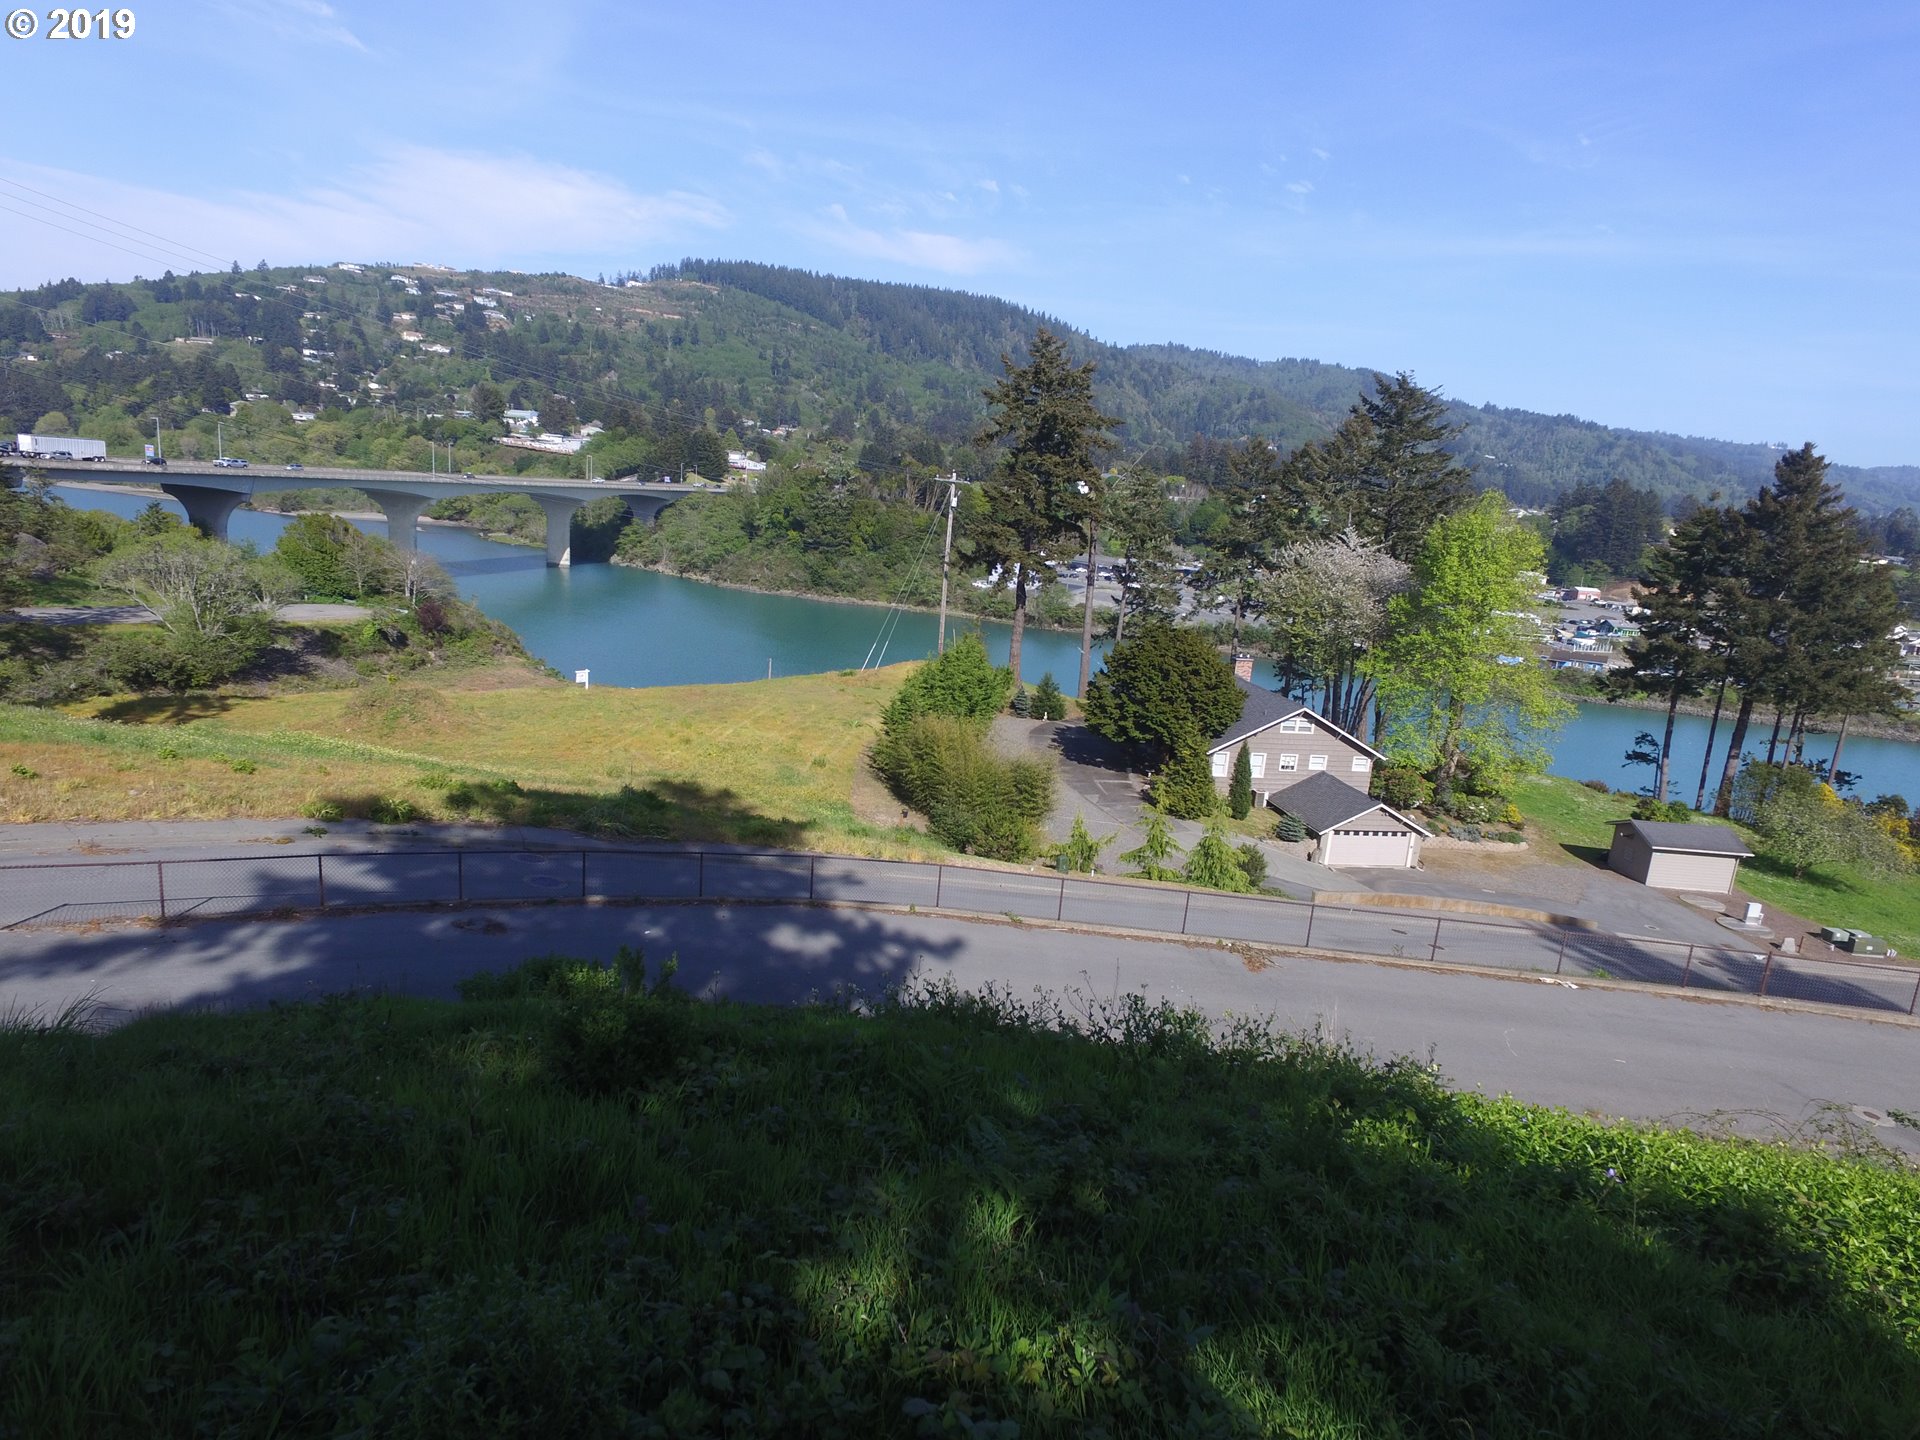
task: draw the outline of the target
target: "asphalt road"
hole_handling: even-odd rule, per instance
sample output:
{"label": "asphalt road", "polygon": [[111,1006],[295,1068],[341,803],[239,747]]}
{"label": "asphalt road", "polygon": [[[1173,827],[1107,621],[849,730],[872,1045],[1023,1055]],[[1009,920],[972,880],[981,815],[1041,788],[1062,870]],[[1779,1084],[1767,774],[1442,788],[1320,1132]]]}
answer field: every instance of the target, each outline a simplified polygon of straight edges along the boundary
{"label": "asphalt road", "polygon": [[910,980],[948,978],[965,989],[997,985],[1020,997],[1045,989],[1075,1004],[1135,991],[1220,1015],[1269,1015],[1287,1030],[1317,1030],[1376,1054],[1431,1058],[1455,1086],[1612,1116],[1725,1124],[1755,1134],[1801,1131],[1827,1114],[1861,1112],[1875,1139],[1920,1155],[1920,1132],[1892,1121],[1889,1110],[1920,1116],[1920,1030],[1910,1025],[1636,990],[1289,956],[1254,964],[1222,946],[1108,937],[1004,922],[815,907],[714,905],[407,911],[278,922],[210,922],[176,928],[0,932],[0,1014],[50,1013],[85,998],[111,1020],[156,1007],[256,1004],[368,988],[450,997],[460,977],[553,952],[606,959],[622,944],[641,945],[652,960],[678,955],[682,985],[706,996],[787,1003],[849,987],[870,991]]}

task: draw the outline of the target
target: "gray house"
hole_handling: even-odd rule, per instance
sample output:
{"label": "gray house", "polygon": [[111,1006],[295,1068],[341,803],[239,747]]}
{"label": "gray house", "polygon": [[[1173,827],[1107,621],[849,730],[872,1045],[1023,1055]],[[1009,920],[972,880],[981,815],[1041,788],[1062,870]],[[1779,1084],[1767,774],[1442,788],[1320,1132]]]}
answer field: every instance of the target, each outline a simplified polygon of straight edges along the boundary
{"label": "gray house", "polygon": [[1318,843],[1311,858],[1328,867],[1417,868],[1421,841],[1431,834],[1425,828],[1371,796],[1325,771],[1307,776],[1274,795],[1270,803],[1276,809],[1297,818]]}
{"label": "gray house", "polygon": [[1720,825],[1624,820],[1616,822],[1608,857],[1609,868],[1650,887],[1723,894],[1733,889],[1740,860],[1754,854],[1730,828]]}
{"label": "gray house", "polygon": [[1246,673],[1236,673],[1236,683],[1246,697],[1241,718],[1211,742],[1208,752],[1216,792],[1225,795],[1229,792],[1235,756],[1242,743],[1248,745],[1256,803],[1264,805],[1277,793],[1321,773],[1336,777],[1364,794],[1370,785],[1374,767],[1385,760],[1383,754],[1336,726],[1303,703],[1253,684]]}

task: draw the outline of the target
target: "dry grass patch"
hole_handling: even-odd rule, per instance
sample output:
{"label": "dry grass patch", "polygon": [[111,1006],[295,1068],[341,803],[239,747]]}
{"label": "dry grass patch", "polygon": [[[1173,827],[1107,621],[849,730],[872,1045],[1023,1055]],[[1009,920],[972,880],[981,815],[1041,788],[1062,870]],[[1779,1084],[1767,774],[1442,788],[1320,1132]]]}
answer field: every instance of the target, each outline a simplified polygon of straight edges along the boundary
{"label": "dry grass patch", "polygon": [[[560,826],[620,837],[707,840],[901,856],[940,853],[923,835],[856,816],[851,796],[882,707],[903,678],[903,666],[879,672],[795,677],[731,685],[632,689],[492,684],[487,671],[437,684],[380,681],[344,690],[258,697],[224,696],[184,709],[173,702],[92,702],[86,710],[142,723],[108,723],[90,716],[0,706],[0,782],[0,814],[9,821],[363,815],[391,819],[475,819]],[[31,782],[8,772],[17,763],[37,773]]]}

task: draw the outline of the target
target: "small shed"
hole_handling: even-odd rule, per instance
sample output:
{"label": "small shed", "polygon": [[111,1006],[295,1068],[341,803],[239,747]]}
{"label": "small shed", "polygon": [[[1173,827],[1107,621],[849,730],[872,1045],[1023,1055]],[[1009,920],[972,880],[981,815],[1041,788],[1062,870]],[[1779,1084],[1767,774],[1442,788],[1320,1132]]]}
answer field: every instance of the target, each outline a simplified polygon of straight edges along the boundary
{"label": "small shed", "polygon": [[1729,827],[1719,825],[1633,820],[1616,821],[1608,858],[1609,868],[1650,887],[1724,895],[1734,887],[1739,861],[1754,854]]}
{"label": "small shed", "polygon": [[1341,868],[1415,868],[1419,865],[1420,841],[1431,833],[1370,795],[1328,773],[1320,771],[1270,796],[1269,805],[1296,818],[1319,843],[1313,858],[1325,866]]}

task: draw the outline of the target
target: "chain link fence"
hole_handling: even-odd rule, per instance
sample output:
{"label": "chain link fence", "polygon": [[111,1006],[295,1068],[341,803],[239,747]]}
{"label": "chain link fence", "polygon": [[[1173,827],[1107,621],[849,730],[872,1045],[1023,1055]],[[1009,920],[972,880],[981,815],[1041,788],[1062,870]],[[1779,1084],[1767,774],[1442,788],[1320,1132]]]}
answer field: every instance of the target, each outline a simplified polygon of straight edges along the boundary
{"label": "chain link fence", "polygon": [[857,903],[1033,919],[1390,959],[1471,965],[1568,978],[1609,978],[1690,989],[1794,999],[1911,1015],[1920,1009],[1920,967],[1768,953],[1737,944],[1692,944],[1517,922],[1429,915],[1395,909],[1328,905],[1134,882],[911,862],[786,853],[663,849],[458,850],[257,855],[160,861],[83,861],[0,866],[0,928],[220,917],[405,906],[599,900]]}

